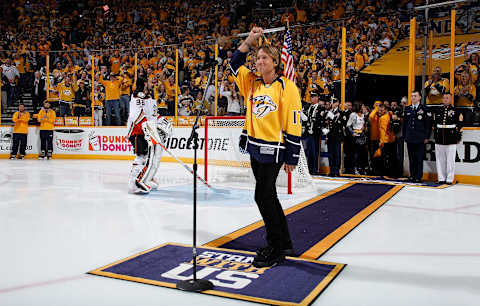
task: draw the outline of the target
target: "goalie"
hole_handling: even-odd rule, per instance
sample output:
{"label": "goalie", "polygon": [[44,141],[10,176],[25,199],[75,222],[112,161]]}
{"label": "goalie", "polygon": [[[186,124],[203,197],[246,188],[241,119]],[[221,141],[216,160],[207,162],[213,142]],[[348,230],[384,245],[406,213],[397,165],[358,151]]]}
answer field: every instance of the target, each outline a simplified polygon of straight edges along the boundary
{"label": "goalie", "polygon": [[133,163],[128,182],[128,188],[130,193],[141,194],[148,194],[152,188],[156,189],[158,186],[154,179],[160,163],[163,152],[160,143],[165,144],[172,131],[172,125],[167,119],[157,115],[157,103],[154,99],[142,92],[136,92],[132,97],[130,103],[130,109],[128,121],[128,140],[132,143],[136,157]]}

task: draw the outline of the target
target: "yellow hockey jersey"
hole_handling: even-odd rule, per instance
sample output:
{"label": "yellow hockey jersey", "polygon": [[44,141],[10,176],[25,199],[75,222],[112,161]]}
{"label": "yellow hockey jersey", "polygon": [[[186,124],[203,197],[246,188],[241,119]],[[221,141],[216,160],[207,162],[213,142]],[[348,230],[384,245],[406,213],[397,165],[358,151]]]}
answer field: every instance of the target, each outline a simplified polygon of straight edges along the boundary
{"label": "yellow hockey jersey", "polygon": [[241,144],[242,148],[248,151],[253,158],[262,163],[284,162],[290,165],[297,165],[300,151],[301,121],[301,99],[299,91],[295,83],[283,76],[279,77],[270,84],[264,84],[263,80],[244,66],[247,54],[237,50],[231,58],[230,65],[234,75],[237,86],[247,102],[247,110],[244,128],[242,135],[246,142]]}

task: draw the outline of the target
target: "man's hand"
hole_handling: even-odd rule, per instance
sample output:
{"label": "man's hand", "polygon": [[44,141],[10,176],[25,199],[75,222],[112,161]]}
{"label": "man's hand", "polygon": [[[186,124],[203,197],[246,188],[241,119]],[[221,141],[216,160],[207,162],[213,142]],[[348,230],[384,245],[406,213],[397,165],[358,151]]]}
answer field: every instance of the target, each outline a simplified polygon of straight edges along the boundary
{"label": "man's hand", "polygon": [[426,144],[430,141],[428,139],[424,139],[424,144]]}
{"label": "man's hand", "polygon": [[263,29],[260,27],[253,27],[249,35],[246,40],[247,44],[248,44],[251,46],[256,42],[257,42],[259,37],[261,37],[263,33]]}
{"label": "man's hand", "polygon": [[293,172],[296,167],[296,165],[292,165],[286,164],[284,165],[284,169],[286,173],[290,173]]}

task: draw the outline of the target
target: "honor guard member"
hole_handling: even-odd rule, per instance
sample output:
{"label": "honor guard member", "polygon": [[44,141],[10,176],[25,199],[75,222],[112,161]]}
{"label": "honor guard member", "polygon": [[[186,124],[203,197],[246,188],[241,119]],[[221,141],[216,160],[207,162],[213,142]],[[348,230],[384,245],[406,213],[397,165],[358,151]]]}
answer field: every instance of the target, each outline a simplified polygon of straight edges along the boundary
{"label": "honor guard member", "polygon": [[443,94],[449,91],[449,80],[441,77],[441,69],[438,65],[434,70],[432,76],[425,84],[425,89],[427,97],[426,102],[427,105],[442,105],[442,98]]}
{"label": "honor guard member", "polygon": [[264,221],[267,235],[267,246],[259,249],[252,263],[256,267],[267,267],[276,265],[283,261],[285,255],[293,253],[292,244],[284,212],[277,195],[276,186],[276,180],[283,165],[286,172],[292,172],[298,163],[301,146],[301,99],[299,90],[295,83],[280,73],[281,60],[280,51],[271,45],[260,45],[255,52],[256,59],[255,64],[258,75],[251,71],[244,65],[246,61],[248,52],[263,33],[262,28],[254,27],[247,38],[239,47],[232,56],[230,63],[240,93],[244,96],[247,106],[245,124],[240,139],[240,149],[249,153],[252,170],[256,181],[255,192],[255,200]]}
{"label": "honor guard member", "polygon": [[305,129],[304,134],[305,148],[306,158],[307,156],[308,167],[310,174],[318,174],[319,170],[319,157],[321,138],[321,131],[323,124],[323,120],[325,113],[325,109],[318,103],[319,99],[319,92],[316,90],[312,90],[310,93],[311,104],[306,111],[305,118]]}
{"label": "honor guard member", "polygon": [[395,135],[396,160],[396,169],[395,174],[398,178],[403,176],[404,147],[404,141],[402,131],[403,119],[403,115],[404,109],[395,101],[391,101],[391,128]]}
{"label": "honor guard member", "polygon": [[443,95],[443,106],[436,109],[433,115],[436,163],[439,184],[452,184],[454,180],[455,163],[456,153],[456,145],[461,139],[461,125],[463,122],[463,116],[451,105],[452,101],[452,96],[449,92]]}
{"label": "honor guard member", "polygon": [[420,183],[423,175],[423,161],[425,145],[430,137],[431,133],[431,123],[432,115],[428,108],[420,103],[421,96],[419,91],[413,91],[411,96],[412,104],[405,108],[404,117],[403,133],[406,144],[407,142],[407,148],[409,157],[410,177],[410,181]]}
{"label": "honor guard member", "polygon": [[347,121],[346,115],[339,108],[339,102],[337,98],[332,98],[332,109],[327,113],[324,127],[322,131],[325,136],[326,134],[326,139],[328,151],[329,167],[329,176],[340,176],[341,154],[341,144],[344,140],[345,136],[345,128]]}

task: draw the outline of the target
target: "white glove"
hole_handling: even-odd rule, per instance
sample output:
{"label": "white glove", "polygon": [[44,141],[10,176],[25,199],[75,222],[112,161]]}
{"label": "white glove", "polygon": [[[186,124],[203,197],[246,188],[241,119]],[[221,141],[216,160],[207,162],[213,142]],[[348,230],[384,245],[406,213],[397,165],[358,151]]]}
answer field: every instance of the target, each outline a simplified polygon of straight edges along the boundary
{"label": "white glove", "polygon": [[323,128],[322,131],[323,135],[327,135],[329,133],[329,129],[327,128]]}
{"label": "white glove", "polygon": [[333,120],[334,119],[334,115],[333,112],[329,111],[327,114],[326,118],[329,119]]}
{"label": "white glove", "polygon": [[157,130],[158,130],[160,134],[164,134],[166,138],[170,137],[172,134],[172,129],[173,131],[172,124],[170,121],[163,117],[159,117],[157,121]]}
{"label": "white glove", "polygon": [[308,121],[308,117],[305,115],[303,111],[301,113],[301,120],[304,121]]}

